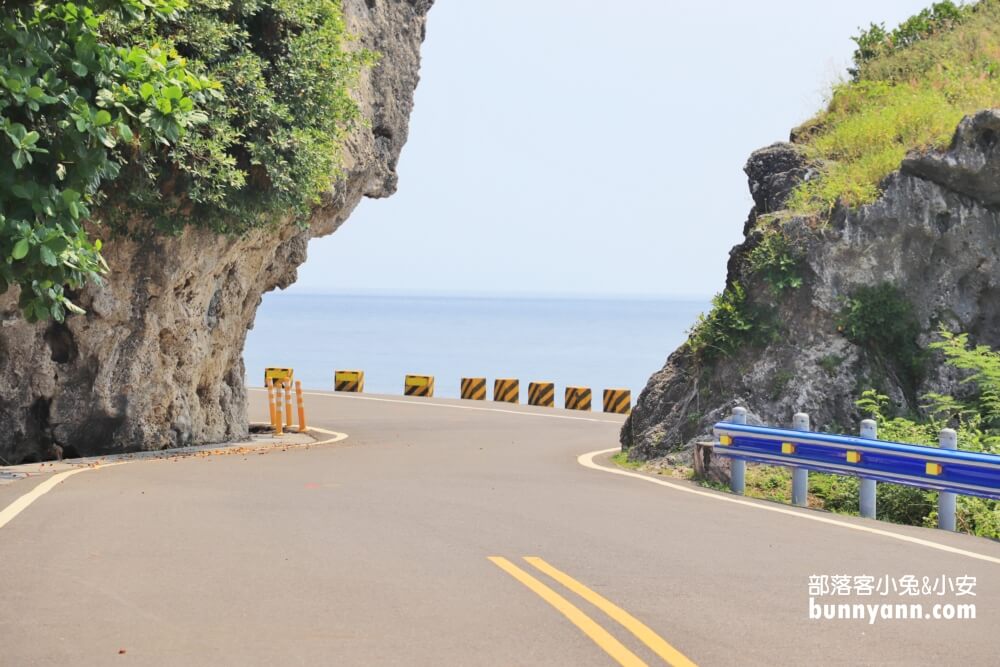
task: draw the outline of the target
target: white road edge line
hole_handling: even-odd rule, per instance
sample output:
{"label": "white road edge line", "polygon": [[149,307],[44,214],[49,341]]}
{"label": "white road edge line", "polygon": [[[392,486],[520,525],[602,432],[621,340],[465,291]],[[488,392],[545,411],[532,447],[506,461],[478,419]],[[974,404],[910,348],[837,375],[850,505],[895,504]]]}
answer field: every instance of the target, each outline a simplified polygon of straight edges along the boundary
{"label": "white road edge line", "polygon": [[[0,512],[0,530],[37,500],[57,486],[66,479],[78,473],[131,463],[162,461],[162,458],[143,458],[139,459],[113,462],[92,466],[83,467],[57,473],[14,501]],[[333,436],[325,440],[286,446],[291,448],[308,447],[330,444],[342,441],[348,438],[347,434],[316,427],[309,427],[307,430]]]}
{"label": "white road edge line", "polygon": [[69,477],[82,472],[93,470],[113,465],[120,465],[120,463],[111,463],[106,466],[84,467],[61,472],[54,475],[50,478],[39,484],[29,492],[19,497],[0,512],[0,529],[16,517],[34,502]]}
{"label": "white road edge line", "polygon": [[329,430],[317,427],[307,427],[307,431],[315,431],[327,435],[334,436],[326,440],[310,443],[302,446],[312,446],[330,444],[342,441],[348,438],[348,434]]}
{"label": "white road edge line", "polygon": [[897,540],[996,564],[1000,564],[1000,558],[965,550],[939,543],[868,526],[845,522],[805,510],[798,510],[749,501],[735,496],[729,496],[719,492],[704,491],[686,486],[657,479],[640,474],[616,468],[611,468],[595,463],[594,457],[620,451],[620,447],[591,452],[580,455],[576,461],[584,467],[608,473],[630,477],[683,492],[766,511],[778,513],[886,537]]}
{"label": "white road edge line", "polygon": [[[343,393],[339,394],[304,391],[302,395],[339,399],[359,400],[438,408],[447,408],[461,410],[482,411],[534,417],[593,422],[599,423],[620,424],[621,422],[609,420],[565,415],[548,414],[532,412],[525,412],[492,408],[456,405],[444,403],[437,403],[380,398],[368,396],[360,396]],[[246,387],[252,391],[266,391],[266,388],[254,387]]]}

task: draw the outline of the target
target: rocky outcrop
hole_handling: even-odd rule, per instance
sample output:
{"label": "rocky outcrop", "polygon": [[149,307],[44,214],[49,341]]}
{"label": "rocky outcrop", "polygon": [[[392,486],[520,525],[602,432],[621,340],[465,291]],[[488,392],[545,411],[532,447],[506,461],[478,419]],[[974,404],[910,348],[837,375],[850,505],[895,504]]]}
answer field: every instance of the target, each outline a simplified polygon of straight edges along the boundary
{"label": "rocky outcrop", "polygon": [[86,289],[77,299],[88,314],[67,319],[66,324],[27,324],[18,316],[16,288],[0,298],[0,464],[13,464],[64,455],[87,455],[223,441],[247,436],[246,398],[242,348],[263,293],[293,283],[310,239],[334,232],[363,197],[387,197],[396,190],[396,162],[407,137],[426,17],[433,0],[344,0],[343,6],[349,29],[359,36],[360,45],[380,54],[378,65],[363,75],[356,94],[366,123],[346,142],[344,178],[336,183],[306,230],[290,224],[275,230],[257,230],[242,238],[229,238],[191,227],[175,238],[162,236],[143,241],[108,240],[104,251],[111,270],[104,284]]}
{"label": "rocky outcrop", "polygon": [[929,391],[952,392],[958,381],[932,354],[917,385],[868,349],[851,343],[838,330],[838,317],[846,297],[859,287],[891,283],[913,307],[919,328],[918,345],[925,349],[940,326],[968,333],[977,343],[1000,347],[1000,157],[1000,111],[984,111],[962,121],[947,152],[909,155],[899,170],[886,178],[879,201],[856,209],[835,208],[828,220],[818,221],[782,214],[783,233],[802,255],[800,269],[803,285],[777,294],[748,268],[747,255],[760,242],[759,215],[780,211],[791,188],[812,173],[795,144],[778,144],[754,153],[746,168],[755,204],[745,230],[746,240],[731,252],[726,282],[743,284],[750,301],[772,308],[778,334],[765,344],[747,344],[733,354],[705,363],[683,347],[672,354],[663,369],[652,376],[622,431],[622,446],[643,459],[666,454],[683,459],[689,456],[691,442],[704,435],[737,404],[749,407],[752,421],[787,425],[796,411],[810,412],[814,428],[854,429],[860,416],[854,404],[861,390],[876,386],[904,408],[919,409],[917,398]]}

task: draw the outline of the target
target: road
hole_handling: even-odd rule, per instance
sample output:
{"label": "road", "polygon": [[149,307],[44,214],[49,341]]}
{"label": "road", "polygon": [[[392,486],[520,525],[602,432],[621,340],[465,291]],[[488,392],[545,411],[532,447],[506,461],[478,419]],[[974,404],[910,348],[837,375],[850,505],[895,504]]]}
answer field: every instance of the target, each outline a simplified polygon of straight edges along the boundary
{"label": "road", "polygon": [[[996,664],[1000,610],[1000,544],[981,539],[742,500],[679,480],[662,485],[581,465],[578,456],[615,447],[621,416],[494,404],[392,397],[358,397],[310,392],[305,402],[313,425],[350,436],[337,444],[284,451],[139,462],[85,471],[59,483],[1,528],[0,665],[551,665],[678,664],[719,665]],[[936,601],[976,603],[976,620],[809,620],[809,575],[937,576],[976,576],[975,597],[918,597],[929,609]],[[39,479],[0,486],[0,510],[31,489]],[[252,391],[252,417],[263,420],[266,409],[261,391]],[[613,467],[604,453],[594,462]]]}

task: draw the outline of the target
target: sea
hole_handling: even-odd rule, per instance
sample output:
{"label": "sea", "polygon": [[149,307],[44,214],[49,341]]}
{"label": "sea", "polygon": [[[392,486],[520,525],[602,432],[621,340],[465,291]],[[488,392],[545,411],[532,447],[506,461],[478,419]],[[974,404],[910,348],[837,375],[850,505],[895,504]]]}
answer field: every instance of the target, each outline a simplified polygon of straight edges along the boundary
{"label": "sea", "polygon": [[708,301],[625,298],[485,297],[420,294],[326,294],[273,292],[266,294],[247,339],[244,353],[248,386],[262,386],[265,367],[291,367],[305,388],[331,390],[335,369],[365,371],[365,393],[402,394],[405,374],[434,375],[436,397],[459,397],[461,377],[487,377],[490,389],[494,378],[519,378],[524,402],[529,381],[556,382],[557,405],[561,405],[562,388],[570,384],[592,387],[597,405],[604,388],[631,389],[634,400],[649,378],[681,343],[700,312],[708,311]]}

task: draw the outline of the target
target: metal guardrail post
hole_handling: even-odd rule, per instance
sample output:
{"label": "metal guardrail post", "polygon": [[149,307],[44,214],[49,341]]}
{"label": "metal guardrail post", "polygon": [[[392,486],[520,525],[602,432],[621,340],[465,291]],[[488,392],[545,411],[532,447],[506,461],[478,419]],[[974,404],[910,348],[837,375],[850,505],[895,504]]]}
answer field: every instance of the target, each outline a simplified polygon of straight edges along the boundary
{"label": "metal guardrail post", "polygon": [[[956,531],[956,501],[957,497],[955,493],[947,492],[940,492],[938,502],[938,527],[943,530]],[[941,430],[939,436],[939,445],[941,449],[957,450],[958,446],[957,439],[957,434],[955,430],[946,428]]]}
{"label": "metal guardrail post", "polygon": [[[801,467],[794,467],[792,470],[792,503],[797,506],[808,507],[808,500],[809,472],[807,468]],[[800,431],[810,431],[810,416],[806,413],[796,413],[793,417],[793,430]]]}
{"label": "metal guardrail post", "polygon": [[[859,497],[860,513],[862,517],[876,519],[876,498],[877,484],[875,480],[862,477],[860,481]],[[870,419],[861,421],[860,436],[868,439],[877,440],[877,423],[873,420]]]}
{"label": "metal guardrail post", "polygon": [[[732,459],[730,463],[730,489],[735,494],[744,495],[745,491],[745,481],[746,461],[739,459]],[[742,407],[734,407],[730,421],[734,424],[740,424],[745,425],[747,420],[747,410]]]}

